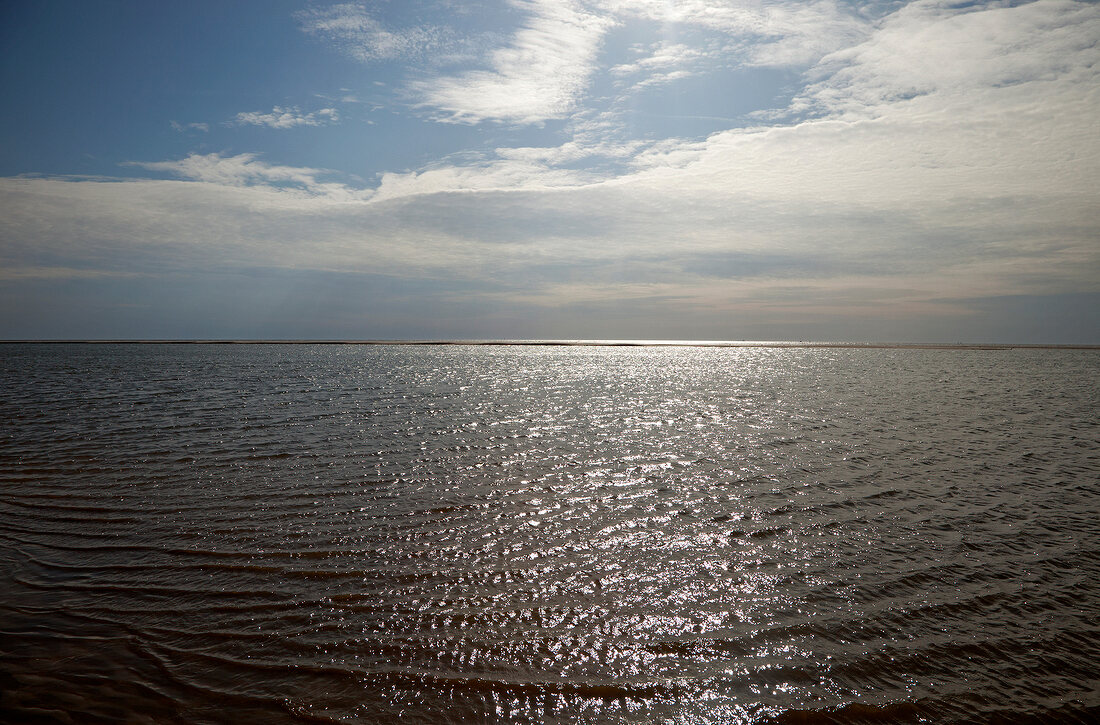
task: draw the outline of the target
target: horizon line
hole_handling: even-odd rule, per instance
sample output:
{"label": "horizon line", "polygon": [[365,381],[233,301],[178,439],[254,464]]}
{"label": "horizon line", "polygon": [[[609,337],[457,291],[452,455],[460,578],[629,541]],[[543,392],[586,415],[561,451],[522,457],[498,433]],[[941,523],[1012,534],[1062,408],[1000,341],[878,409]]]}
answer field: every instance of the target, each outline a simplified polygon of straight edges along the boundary
{"label": "horizon line", "polygon": [[357,345],[380,346],[531,346],[554,347],[704,347],[727,348],[795,348],[916,349],[1005,350],[1020,348],[1031,349],[1067,349],[1100,350],[1100,344],[1079,343],[912,342],[857,341],[731,340],[557,339],[422,339],[406,340],[384,339],[248,339],[199,338],[84,339],[0,339],[0,344],[125,344],[148,345],[160,344],[181,345]]}

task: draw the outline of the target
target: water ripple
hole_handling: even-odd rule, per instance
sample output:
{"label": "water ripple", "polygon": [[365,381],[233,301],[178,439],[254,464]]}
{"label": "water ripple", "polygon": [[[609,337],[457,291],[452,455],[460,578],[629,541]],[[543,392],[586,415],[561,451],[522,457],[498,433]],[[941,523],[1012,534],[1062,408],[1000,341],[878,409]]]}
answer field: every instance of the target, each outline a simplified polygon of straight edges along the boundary
{"label": "water ripple", "polygon": [[0,415],[9,422],[0,435],[0,720],[203,722],[647,723],[1092,722],[1099,718],[1100,581],[1100,359],[1093,350],[1010,350],[261,346],[8,346],[1,361]]}

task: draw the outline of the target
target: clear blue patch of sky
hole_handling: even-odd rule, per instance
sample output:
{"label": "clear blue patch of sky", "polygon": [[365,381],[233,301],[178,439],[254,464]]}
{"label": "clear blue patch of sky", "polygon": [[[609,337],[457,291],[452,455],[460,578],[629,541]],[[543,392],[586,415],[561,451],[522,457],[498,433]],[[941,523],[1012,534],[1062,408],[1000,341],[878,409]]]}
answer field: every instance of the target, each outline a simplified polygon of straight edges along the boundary
{"label": "clear blue patch of sky", "polygon": [[627,119],[632,136],[642,138],[701,137],[723,130],[757,124],[748,114],[759,111],[785,108],[794,94],[796,75],[788,71],[770,68],[749,68],[745,69],[725,69],[681,79],[643,89],[634,97]]}
{"label": "clear blue patch of sky", "polygon": [[623,123],[622,136],[628,139],[701,138],[718,131],[755,124],[751,113],[785,108],[801,86],[801,68],[750,67],[742,64],[735,49],[728,47],[729,38],[721,33],[671,24],[632,20],[617,27],[608,34],[601,53],[601,67],[606,70],[616,65],[644,60],[657,50],[660,43],[687,45],[708,54],[707,58],[655,69],[659,72],[686,71],[690,76],[634,89],[632,84],[649,76],[649,72],[621,75],[602,72],[594,80],[590,93],[599,108],[619,113]]}
{"label": "clear blue patch of sky", "polygon": [[243,110],[270,109],[272,101],[284,103],[314,91],[314,81],[305,70],[301,34],[288,16],[297,3],[275,0],[264,7],[270,12],[250,12],[247,6],[223,2],[156,3],[107,1],[92,3],[49,0],[39,3],[6,4],[0,21],[0,84],[5,89],[8,111],[0,120],[0,134],[10,141],[0,151],[0,173],[117,173],[118,162],[161,157],[167,152],[193,144],[171,128],[170,121],[220,123]]}

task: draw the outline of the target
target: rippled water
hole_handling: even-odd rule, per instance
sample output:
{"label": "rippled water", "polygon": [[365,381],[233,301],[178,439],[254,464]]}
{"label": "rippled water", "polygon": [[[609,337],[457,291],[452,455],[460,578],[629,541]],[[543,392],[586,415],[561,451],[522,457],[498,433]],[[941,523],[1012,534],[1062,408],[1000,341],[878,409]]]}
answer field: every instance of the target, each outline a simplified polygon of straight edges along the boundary
{"label": "rippled water", "polygon": [[975,350],[736,348],[7,345],[0,348],[0,718],[13,721],[139,722],[592,723],[1039,722],[1091,722],[1100,717],[1100,352],[1087,350]]}

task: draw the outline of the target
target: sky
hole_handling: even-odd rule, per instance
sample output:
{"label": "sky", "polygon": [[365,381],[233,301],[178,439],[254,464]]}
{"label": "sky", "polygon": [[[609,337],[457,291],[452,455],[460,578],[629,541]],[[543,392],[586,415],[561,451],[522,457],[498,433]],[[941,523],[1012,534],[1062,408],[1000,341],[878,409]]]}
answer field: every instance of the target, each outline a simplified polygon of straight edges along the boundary
{"label": "sky", "polygon": [[8,0],[0,12],[0,339],[645,339],[1100,343],[1100,3],[1071,1],[619,0],[377,0],[349,2],[193,0],[189,2]]}

